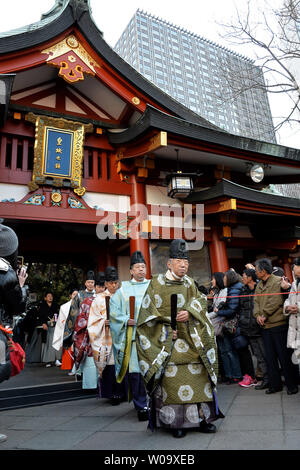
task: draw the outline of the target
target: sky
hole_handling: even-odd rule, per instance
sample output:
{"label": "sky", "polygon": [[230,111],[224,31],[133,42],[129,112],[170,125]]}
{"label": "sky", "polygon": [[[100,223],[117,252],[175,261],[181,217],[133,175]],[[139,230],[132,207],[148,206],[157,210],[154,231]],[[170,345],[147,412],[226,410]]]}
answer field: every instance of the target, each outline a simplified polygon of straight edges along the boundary
{"label": "sky", "polygon": [[[103,33],[104,38],[109,45],[113,47],[138,8],[144,11],[213,41],[250,58],[254,58],[254,52],[249,46],[246,48],[239,45],[229,44],[222,36],[224,29],[222,24],[230,22],[235,16],[236,6],[241,10],[245,4],[246,0],[187,0],[183,2],[178,0],[117,0],[112,1],[90,0],[93,18],[97,26]],[[41,14],[49,11],[54,4],[56,0],[11,0],[7,1],[1,0],[0,31],[6,31],[39,21]],[[280,144],[300,149],[300,142],[298,131],[290,130],[286,128],[277,139]],[[271,112],[275,115],[278,108],[284,106],[283,100],[275,100],[270,96]],[[258,8],[266,9],[266,0],[251,0],[256,2]],[[273,5],[281,0],[272,0]]]}

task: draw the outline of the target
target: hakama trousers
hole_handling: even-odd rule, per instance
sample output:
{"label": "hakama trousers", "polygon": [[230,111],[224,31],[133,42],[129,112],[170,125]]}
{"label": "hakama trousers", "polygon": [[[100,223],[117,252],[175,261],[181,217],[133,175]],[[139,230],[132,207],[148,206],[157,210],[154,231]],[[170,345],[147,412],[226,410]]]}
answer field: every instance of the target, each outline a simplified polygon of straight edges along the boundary
{"label": "hakama trousers", "polygon": [[131,390],[132,397],[134,405],[136,411],[140,411],[146,409],[148,404],[147,401],[147,397],[145,388],[144,383],[142,377],[140,373],[129,373],[128,375],[128,379]]}
{"label": "hakama trousers", "polygon": [[102,374],[102,378],[99,377],[99,398],[106,398],[111,399],[117,396],[121,400],[127,400],[128,394],[128,378],[125,376],[124,380],[120,384],[116,382],[115,369],[115,365],[107,365],[104,369]]}

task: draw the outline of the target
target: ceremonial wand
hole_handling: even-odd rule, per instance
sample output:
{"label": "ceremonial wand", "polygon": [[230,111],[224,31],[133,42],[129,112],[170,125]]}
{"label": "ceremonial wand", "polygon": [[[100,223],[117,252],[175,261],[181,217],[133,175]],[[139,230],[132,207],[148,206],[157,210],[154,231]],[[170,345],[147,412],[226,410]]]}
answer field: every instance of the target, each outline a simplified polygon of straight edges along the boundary
{"label": "ceremonial wand", "polygon": [[130,319],[133,319],[134,321],[135,315],[135,298],[134,296],[130,296],[129,299],[129,305],[130,315]]}
{"label": "ceremonial wand", "polygon": [[[135,296],[130,296],[129,299],[129,303],[130,319],[134,320],[135,318]],[[132,335],[133,327],[131,324],[130,342],[130,344],[129,357],[131,353],[131,349],[132,343],[131,344],[132,339]]]}
{"label": "ceremonial wand", "polygon": [[[124,378],[128,368],[130,360],[132,343],[133,329],[133,325],[128,325],[127,323],[126,340],[124,354],[122,364],[119,372],[117,378],[117,383],[121,383]],[[129,300],[129,309],[130,319],[134,321],[135,315],[135,297],[130,295]]]}
{"label": "ceremonial wand", "polygon": [[106,309],[107,319],[108,321],[109,319],[109,312],[110,300],[110,296],[105,296]]}
{"label": "ceremonial wand", "polygon": [[177,313],[177,294],[171,294],[171,327],[173,331],[176,331],[177,327],[176,321]]}
{"label": "ceremonial wand", "polygon": [[[106,312],[107,320],[109,320],[110,306],[110,296],[105,296]],[[106,337],[108,337],[108,331],[109,327],[110,326],[106,325],[105,326]]]}

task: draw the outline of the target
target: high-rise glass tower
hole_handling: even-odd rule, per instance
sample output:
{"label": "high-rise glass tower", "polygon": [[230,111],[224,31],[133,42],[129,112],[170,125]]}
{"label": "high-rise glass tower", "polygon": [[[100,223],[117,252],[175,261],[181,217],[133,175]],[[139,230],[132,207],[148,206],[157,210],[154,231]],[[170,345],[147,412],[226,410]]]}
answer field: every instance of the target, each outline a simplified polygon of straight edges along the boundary
{"label": "high-rise glass tower", "polygon": [[[118,54],[147,79],[178,101],[219,127],[231,133],[270,142],[276,142],[274,128],[267,95],[261,86],[264,82],[262,71],[249,59],[177,26],[142,11],[138,9],[117,42],[115,50]],[[230,95],[235,98],[228,101],[228,97],[232,92],[228,82],[237,84],[237,80],[243,87],[243,92],[236,95]]]}

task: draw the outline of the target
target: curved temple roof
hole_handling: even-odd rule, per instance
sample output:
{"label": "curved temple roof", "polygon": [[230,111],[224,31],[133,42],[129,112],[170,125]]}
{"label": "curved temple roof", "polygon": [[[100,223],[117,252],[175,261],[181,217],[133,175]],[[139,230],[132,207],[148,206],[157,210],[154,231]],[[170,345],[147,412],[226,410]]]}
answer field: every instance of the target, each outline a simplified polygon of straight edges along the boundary
{"label": "curved temple roof", "polygon": [[213,129],[205,128],[197,123],[189,122],[169,115],[157,109],[150,105],[147,105],[145,112],[133,126],[121,132],[108,135],[109,139],[112,144],[121,145],[134,140],[145,132],[150,128],[160,129],[172,133],[190,138],[227,146],[236,149],[244,150],[248,152],[255,152],[264,155],[281,159],[288,159],[293,161],[300,162],[300,150],[280,145],[257,140],[246,137],[230,134],[222,129]]}
{"label": "curved temple roof", "polygon": [[191,122],[213,129],[220,129],[211,123],[172,98],[146,79],[119,56],[106,42],[103,38],[103,34],[96,25],[93,19],[89,0],[57,0],[51,10],[43,15],[40,21],[13,31],[9,31],[4,33],[0,33],[0,56],[11,53],[20,52],[46,42],[61,34],[69,28],[74,25],[79,29],[96,53],[105,60],[119,73],[127,80],[146,95],[159,104],[174,115]]}
{"label": "curved temple roof", "polygon": [[27,32],[39,30],[47,25],[52,22],[60,16],[68,5],[71,0],[55,0],[54,6],[46,13],[42,15],[41,19],[37,22],[27,25],[21,27],[14,30],[4,31],[6,32],[0,32],[0,38],[4,37],[8,37],[25,33]]}
{"label": "curved temple roof", "polygon": [[225,196],[226,197],[235,198],[259,204],[271,205],[284,208],[300,209],[300,200],[296,198],[292,198],[284,196],[276,195],[252,189],[246,187],[225,179],[223,179],[214,186],[208,189],[200,191],[197,191],[187,198],[186,201],[190,203],[196,203],[203,202]]}
{"label": "curved temple roof", "polygon": [[136,123],[128,129],[122,132],[110,135],[109,139],[112,144],[119,145],[129,141],[146,131],[149,126],[159,127],[167,131],[193,138],[228,146],[243,150],[260,153],[269,156],[296,161],[300,161],[300,150],[231,134],[216,126],[175,100],[149,81],[122,59],[103,39],[103,35],[94,22],[90,4],[90,0],[55,0],[53,7],[43,15],[40,21],[17,30],[4,33],[0,33],[0,57],[13,52],[19,52],[46,42],[75,25],[98,55],[102,58],[124,78],[145,95],[165,109],[165,113],[148,104],[144,113]]}

